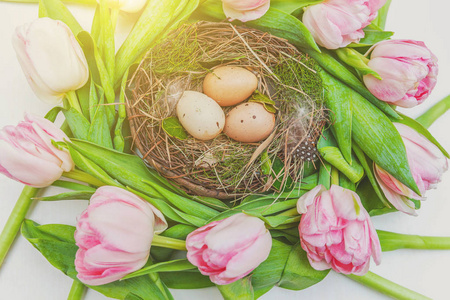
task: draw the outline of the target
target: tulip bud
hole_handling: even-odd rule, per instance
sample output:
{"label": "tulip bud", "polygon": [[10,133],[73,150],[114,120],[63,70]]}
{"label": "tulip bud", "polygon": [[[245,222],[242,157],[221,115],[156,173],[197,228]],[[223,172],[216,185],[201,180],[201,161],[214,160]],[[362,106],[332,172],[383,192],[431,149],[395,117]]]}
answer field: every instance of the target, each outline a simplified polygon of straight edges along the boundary
{"label": "tulip bud", "polygon": [[371,255],[376,264],[380,264],[381,248],[379,240],[368,213],[363,206],[358,195],[354,192],[333,184],[327,191],[321,184],[304,195],[297,201],[297,210],[302,215],[299,227],[301,246],[307,253],[308,260],[314,269],[319,270],[332,269],[340,273],[347,274],[364,275],[369,269]]}
{"label": "tulip bud", "polygon": [[51,141],[62,142],[69,139],[62,131],[51,122],[43,118],[26,114],[25,121],[19,123],[16,127],[12,126],[5,126],[0,132],[0,172],[12,179],[16,180],[30,186],[37,187],[45,187],[50,185],[61,177],[62,173],[71,171],[75,166],[68,152],[56,148]]}
{"label": "tulip bud", "polygon": [[67,92],[79,89],[86,83],[89,77],[89,72],[87,62],[83,52],[80,46],[68,26],[62,22],[48,18],[40,18],[28,24],[18,27],[12,39],[12,42],[20,64],[31,87],[36,95],[42,100],[49,103],[55,104],[59,103]]}
{"label": "tulip bud", "polygon": [[269,232],[266,228],[263,221],[257,218],[240,213],[228,218],[208,224],[194,231],[188,235],[186,240],[187,256],[188,260],[193,264],[198,267],[201,273],[210,277],[211,281],[219,285],[226,285],[242,278],[248,274],[267,258],[270,252],[272,244],[271,236]]}
{"label": "tulip bud", "polygon": [[309,30],[318,44],[328,49],[335,49],[344,47],[353,42],[358,43],[360,39],[364,37],[363,28],[370,24],[371,21],[376,18],[378,10],[383,6],[386,0],[325,0],[324,2],[307,7],[304,13],[302,21]]}
{"label": "tulip bud", "polygon": [[167,227],[167,223],[162,213],[150,204],[130,192],[117,187],[105,186],[98,188],[91,198],[89,206],[80,216],[76,227],[75,236],[76,245],[80,248],[76,253],[75,266],[78,273],[77,278],[82,282],[89,285],[101,285],[118,280],[126,275],[142,268],[148,260],[151,244],[154,234],[164,231]]}
{"label": "tulip bud", "polygon": [[270,0],[222,0],[223,4],[223,9],[225,14],[230,21],[237,19],[243,22],[254,20],[262,17],[268,10],[270,6]]}
{"label": "tulip bud", "polygon": [[424,200],[424,195],[427,190],[434,188],[441,179],[442,174],[448,169],[448,162],[446,158],[439,149],[439,148],[432,143],[422,135],[406,125],[398,123],[394,123],[402,138],[405,145],[408,162],[414,179],[422,195],[421,197],[415,193],[384,170],[375,164],[374,169],[376,178],[381,188],[389,202],[398,210],[412,215],[416,215],[414,203],[409,199]]}
{"label": "tulip bud", "polygon": [[[144,7],[147,2],[147,0],[105,0],[107,4],[109,7],[119,9],[125,12],[132,13],[134,13],[138,12]],[[97,3],[100,3],[100,0],[97,0]]]}
{"label": "tulip bud", "polygon": [[371,59],[367,65],[381,76],[381,80],[369,75],[363,77],[364,83],[371,93],[381,100],[403,107],[413,107],[423,102],[428,96],[436,85],[438,70],[437,59],[433,53],[427,48],[423,42],[408,40],[387,40],[374,45],[371,51]]}

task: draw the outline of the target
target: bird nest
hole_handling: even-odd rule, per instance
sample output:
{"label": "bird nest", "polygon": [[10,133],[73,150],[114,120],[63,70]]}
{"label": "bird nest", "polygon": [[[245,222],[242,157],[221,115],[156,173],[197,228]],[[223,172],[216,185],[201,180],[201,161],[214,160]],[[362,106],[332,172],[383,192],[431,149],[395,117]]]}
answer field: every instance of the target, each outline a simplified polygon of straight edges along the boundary
{"label": "bird nest", "polygon": [[[277,192],[290,188],[290,183],[301,180],[305,163],[317,160],[315,144],[326,121],[323,105],[323,90],[315,61],[284,40],[258,30],[225,23],[200,22],[183,26],[172,32],[146,55],[129,81],[127,87],[127,109],[134,142],[146,163],[153,167],[162,175],[192,194],[226,199],[239,198],[252,193],[261,193],[271,189]],[[239,66],[253,72],[258,78],[258,91],[274,101],[277,108],[275,129],[265,140],[255,143],[243,143],[232,140],[223,133],[210,141],[202,141],[191,137],[180,139],[168,133],[161,122],[175,115],[175,107],[183,92],[188,90],[201,92],[203,79],[214,68],[225,65]],[[226,114],[231,108],[223,108]]]}

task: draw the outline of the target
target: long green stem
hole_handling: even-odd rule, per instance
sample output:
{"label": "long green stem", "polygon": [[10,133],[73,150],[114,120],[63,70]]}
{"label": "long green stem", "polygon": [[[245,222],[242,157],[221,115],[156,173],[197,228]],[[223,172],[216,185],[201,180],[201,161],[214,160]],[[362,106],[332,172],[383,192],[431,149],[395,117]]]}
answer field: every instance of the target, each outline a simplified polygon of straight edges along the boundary
{"label": "long green stem", "polygon": [[368,272],[365,276],[349,275],[345,275],[349,278],[366,286],[395,299],[403,300],[418,300],[431,299],[414,291],[413,291],[393,282],[371,272]]}
{"label": "long green stem", "polygon": [[391,251],[399,249],[415,249],[438,250],[450,250],[450,237],[439,237],[423,236],[402,234],[390,232],[379,230],[377,230],[378,236],[379,237],[381,246],[383,251]]}
{"label": "long green stem", "polygon": [[186,244],[184,240],[180,240],[163,236],[159,235],[154,235],[152,242],[152,246],[158,246],[160,247],[186,251]]}
{"label": "long green stem", "polygon": [[331,173],[331,184],[334,185],[339,185],[339,172],[337,168],[333,167],[332,166]]}
{"label": "long green stem", "polygon": [[40,189],[27,186],[25,186],[14,207],[6,223],[0,236],[0,268],[16,236],[20,229],[20,227],[32,203],[32,199]]}
{"label": "long green stem", "polygon": [[67,299],[70,300],[80,300],[84,298],[85,292],[87,290],[84,284],[83,284],[77,280],[74,280],[70,291]]}
{"label": "long green stem", "polygon": [[80,106],[78,98],[75,91],[70,91],[66,93],[66,97],[71,107],[75,109],[79,112],[81,113],[82,111],[81,106]]}
{"label": "long green stem", "polygon": [[417,121],[427,128],[430,126],[441,116],[449,109],[450,109],[450,95],[449,95],[435,104],[424,113],[416,119]]}
{"label": "long green stem", "polygon": [[90,184],[98,187],[106,185],[106,184],[89,174],[79,170],[76,169],[69,172],[64,172],[62,176],[68,178],[76,180]]}

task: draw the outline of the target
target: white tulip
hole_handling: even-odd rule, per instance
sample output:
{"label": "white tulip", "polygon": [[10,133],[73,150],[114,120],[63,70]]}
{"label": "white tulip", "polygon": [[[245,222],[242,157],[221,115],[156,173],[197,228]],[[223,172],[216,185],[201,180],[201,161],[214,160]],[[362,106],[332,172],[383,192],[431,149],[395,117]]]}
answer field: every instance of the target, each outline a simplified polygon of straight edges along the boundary
{"label": "white tulip", "polygon": [[32,89],[39,98],[46,102],[56,104],[60,102],[66,93],[81,88],[87,81],[89,77],[89,71],[86,59],[80,46],[68,26],[63,22],[47,18],[40,18],[30,23],[17,27],[12,39],[12,42],[20,64]]}

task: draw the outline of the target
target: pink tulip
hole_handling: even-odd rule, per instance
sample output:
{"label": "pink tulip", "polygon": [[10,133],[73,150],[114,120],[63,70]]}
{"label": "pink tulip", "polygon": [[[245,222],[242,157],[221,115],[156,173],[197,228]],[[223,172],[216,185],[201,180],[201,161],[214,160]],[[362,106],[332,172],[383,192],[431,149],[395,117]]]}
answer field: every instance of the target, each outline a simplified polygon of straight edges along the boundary
{"label": "pink tulip", "polygon": [[297,203],[297,210],[302,215],[299,227],[301,246],[307,252],[307,256],[312,267],[317,270],[323,270],[331,268],[337,272],[347,274],[364,275],[369,269],[370,258],[372,255],[376,264],[380,264],[381,248],[378,237],[367,212],[361,203],[359,196],[354,192],[333,184],[328,191],[320,184],[301,197]]}
{"label": "pink tulip", "polygon": [[67,25],[63,22],[47,18],[40,18],[30,23],[18,27],[12,39],[13,45],[15,50],[20,64],[31,87],[36,95],[42,100],[49,103],[56,104],[60,102],[66,93],[81,88],[87,81],[89,77],[89,71],[86,59],[82,50],[75,37]]}
{"label": "pink tulip", "polygon": [[190,262],[199,268],[200,272],[204,275],[209,276],[211,281],[219,285],[226,285],[246,276],[267,258],[271,249],[272,241],[270,233],[266,228],[263,221],[255,217],[249,216],[243,213],[239,213],[223,220],[213,222],[198,229],[189,234],[186,239],[187,257]]}
{"label": "pink tulip", "polygon": [[268,10],[270,6],[270,0],[222,0],[223,4],[223,9],[225,14],[230,21],[237,19],[243,22],[254,20],[262,17]]}
{"label": "pink tulip", "polygon": [[366,86],[370,91],[374,95],[381,100],[403,107],[413,107],[423,102],[428,96],[436,85],[438,70],[437,59],[433,53],[427,48],[423,42],[408,40],[389,40],[375,44],[371,52],[371,57],[368,66],[380,75],[383,80],[380,80],[371,75],[365,75],[363,79]]}
{"label": "pink tulip", "polygon": [[150,204],[130,192],[117,187],[104,186],[99,188],[91,197],[89,206],[80,216],[76,227],[75,236],[76,243],[79,248],[76,254],[75,266],[78,273],[77,277],[82,282],[88,285],[101,285],[118,280],[126,275],[143,267],[147,261],[154,233],[159,233],[167,229],[167,223],[162,213]]}
{"label": "pink tulip", "polygon": [[[398,123],[393,123],[402,137],[405,145],[409,165],[414,179],[423,197],[427,190],[434,188],[440,180],[442,175],[448,168],[448,162],[446,158],[438,148],[422,135],[406,125]],[[412,215],[416,215],[414,203],[408,199],[424,200],[425,198],[418,195],[377,165],[374,168],[376,178],[387,199],[390,201],[395,208],[401,211]]]}
{"label": "pink tulip", "polygon": [[75,166],[68,152],[59,149],[52,144],[52,141],[61,142],[69,139],[62,131],[51,122],[43,118],[35,116],[29,114],[25,114],[25,120],[19,123],[16,127],[12,126],[5,126],[0,132],[0,172],[12,179],[33,187],[45,187],[50,185],[61,177],[62,173],[71,171]]}
{"label": "pink tulip", "polygon": [[304,13],[302,21],[309,30],[318,44],[329,49],[335,49],[344,47],[353,42],[356,43],[364,36],[363,28],[370,24],[371,21],[376,18],[377,12],[384,4],[387,0],[326,0],[319,4],[307,7]]}

